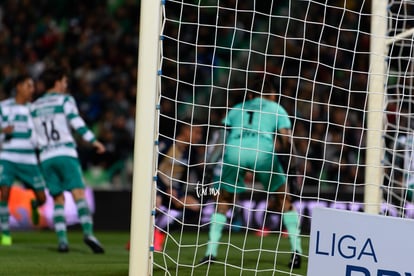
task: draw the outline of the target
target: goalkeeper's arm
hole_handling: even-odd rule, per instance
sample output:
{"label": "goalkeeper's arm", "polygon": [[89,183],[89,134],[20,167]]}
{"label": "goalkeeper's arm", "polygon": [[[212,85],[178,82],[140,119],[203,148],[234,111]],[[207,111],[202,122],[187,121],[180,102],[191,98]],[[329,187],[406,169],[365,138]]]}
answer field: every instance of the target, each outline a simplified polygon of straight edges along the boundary
{"label": "goalkeeper's arm", "polygon": [[297,177],[296,154],[296,149],[294,144],[292,140],[292,134],[290,129],[284,128],[285,129],[280,129],[275,142],[276,144],[275,146],[279,161],[287,175],[287,183],[292,194],[299,194],[299,189],[297,181]]}

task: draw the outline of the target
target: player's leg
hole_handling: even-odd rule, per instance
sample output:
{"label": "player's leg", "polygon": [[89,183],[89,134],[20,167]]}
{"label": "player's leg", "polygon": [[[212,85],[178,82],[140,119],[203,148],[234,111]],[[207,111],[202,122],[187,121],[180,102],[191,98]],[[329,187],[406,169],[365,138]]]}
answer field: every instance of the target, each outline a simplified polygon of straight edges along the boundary
{"label": "player's leg", "polygon": [[66,165],[61,166],[61,174],[63,177],[63,183],[65,190],[71,191],[74,200],[76,205],[79,220],[83,231],[84,237],[84,242],[91,248],[94,253],[104,253],[104,249],[98,240],[94,235],[93,230],[93,221],[89,206],[86,200],[85,195],[85,185],[83,181],[81,167],[79,162],[77,158],[64,157],[60,157],[61,161]]}
{"label": "player's leg", "polygon": [[231,193],[224,190],[220,192],[217,198],[217,207],[215,211],[211,216],[210,221],[210,226],[208,236],[209,240],[208,241],[207,247],[204,258],[199,263],[204,263],[216,260],[218,253],[218,249],[220,240],[222,236],[222,232],[224,227],[227,220],[226,213],[230,208],[229,204],[233,202],[234,195]]}
{"label": "player's leg", "polygon": [[293,206],[291,201],[291,197],[288,194],[287,185],[282,185],[277,191],[276,197],[281,207],[282,215],[282,220],[288,232],[291,245],[293,251],[297,251],[302,254],[300,232],[300,227],[299,214]]}
{"label": "player's leg", "polygon": [[7,161],[1,160],[0,163],[1,170],[0,179],[0,223],[2,236],[1,239],[1,244],[8,246],[12,244],[12,240],[10,232],[9,223],[9,216],[10,216],[8,204],[9,197],[11,186],[14,180],[15,170],[14,164]]}
{"label": "player's leg", "polygon": [[38,165],[30,165],[20,164],[19,167],[19,177],[22,182],[25,183],[25,186],[33,191],[35,195],[35,198],[31,200],[31,216],[33,225],[38,225],[39,223],[40,217],[39,213],[38,208],[46,202],[45,181]]}
{"label": "player's leg", "polygon": [[60,177],[58,160],[55,160],[55,157],[44,161],[40,164],[45,180],[49,192],[53,198],[54,203],[53,218],[53,222],[55,230],[58,240],[58,251],[64,253],[69,251],[66,220],[64,206],[65,204],[64,191],[61,184],[62,181]]}
{"label": "player's leg", "polygon": [[182,211],[175,209],[165,207],[170,205],[168,203],[169,201],[169,197],[165,197],[163,193],[158,192],[156,198],[156,208],[157,210],[155,218],[155,224],[156,226],[154,230],[154,242],[153,246],[155,251],[162,251],[164,247],[164,243],[166,236],[166,231],[168,226],[172,224],[177,220],[179,220],[182,215]]}
{"label": "player's leg", "polygon": [[8,246],[12,244],[12,241],[9,226],[9,219],[10,213],[9,215],[8,201],[10,189],[11,188],[5,185],[2,185],[0,188],[0,223],[2,233],[1,244],[4,245]]}
{"label": "player's leg", "polygon": [[179,189],[173,189],[173,188],[168,190],[171,195],[170,199],[172,203],[173,206],[177,209],[185,209],[190,211],[197,212],[200,210],[200,203],[198,199],[196,198],[191,194]]}
{"label": "player's leg", "polygon": [[163,206],[162,202],[163,202],[164,197],[162,192],[157,192],[156,199],[156,209],[160,211],[156,212],[155,220],[154,237],[154,242],[153,246],[155,251],[161,251],[163,250],[164,242],[166,236],[165,232],[164,232],[168,225],[168,216],[164,214],[164,212],[168,212],[167,208]]}
{"label": "player's leg", "polygon": [[218,252],[219,242],[221,238],[223,229],[227,220],[226,214],[235,200],[235,193],[240,189],[244,189],[244,179],[245,171],[236,166],[228,165],[224,164],[222,168],[222,176],[218,187],[220,192],[217,196],[217,204],[215,212],[212,215],[210,220],[209,237],[205,257],[199,263],[205,263],[216,259]]}
{"label": "player's leg", "polygon": [[184,207],[192,212],[199,212],[200,210],[200,202],[197,198],[192,195],[189,194],[185,196],[181,196],[180,200],[184,203]]}
{"label": "player's leg", "polygon": [[84,235],[89,236],[89,235],[93,235],[93,226],[92,219],[89,207],[85,197],[85,193],[84,189],[78,188],[71,190],[72,195],[74,199],[76,205],[78,217],[80,221]]}
{"label": "player's leg", "polygon": [[53,221],[56,234],[57,234],[58,240],[58,251],[64,253],[69,251],[68,241],[67,230],[66,220],[64,207],[65,203],[65,200],[63,192],[56,195],[53,195],[54,203]]}
{"label": "player's leg", "polygon": [[[279,163],[273,160],[273,169],[274,173],[271,174],[267,173],[262,173],[257,175],[259,180],[262,183],[267,183],[271,186],[268,187],[264,184],[268,191],[272,192],[276,191],[275,195],[276,201],[276,210],[281,212],[282,217],[282,221],[287,231],[288,236],[291,247],[293,253],[291,263],[288,265],[296,268],[300,267],[300,255],[302,252],[301,240],[300,231],[300,222],[298,213],[292,204],[291,198],[289,194],[288,187],[286,184],[286,178],[283,172],[283,170]],[[268,170],[261,170],[264,171],[270,171]]]}
{"label": "player's leg", "polygon": [[31,200],[31,217],[33,225],[38,225],[40,220],[39,207],[43,205],[46,201],[46,197],[45,190],[43,189],[41,190],[34,190],[35,197],[36,198]]}
{"label": "player's leg", "polygon": [[75,188],[77,189],[72,189],[72,195],[75,201],[76,206],[78,215],[80,221],[84,236],[84,240],[85,244],[91,248],[94,253],[104,253],[104,249],[98,240],[94,235],[93,230],[93,222],[91,213],[85,197],[85,193],[84,189],[80,188]]}
{"label": "player's leg", "polygon": [[301,257],[302,251],[300,231],[300,223],[299,214],[293,206],[291,201],[291,197],[287,194],[288,190],[287,185],[285,184],[278,189],[278,192],[277,196],[278,200],[282,206],[282,221],[286,228],[292,251],[292,257],[289,266],[295,268],[299,268],[301,264]]}

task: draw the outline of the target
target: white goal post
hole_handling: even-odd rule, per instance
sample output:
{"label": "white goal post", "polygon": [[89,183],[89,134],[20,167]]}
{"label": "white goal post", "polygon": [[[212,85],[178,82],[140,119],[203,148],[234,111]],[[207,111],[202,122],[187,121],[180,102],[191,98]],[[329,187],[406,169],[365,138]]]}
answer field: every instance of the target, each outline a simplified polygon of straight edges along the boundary
{"label": "white goal post", "polygon": [[150,0],[141,0],[140,25],[140,31],[138,65],[137,96],[134,153],[134,164],[131,219],[130,246],[129,269],[129,275],[152,275],[152,253],[151,246],[153,230],[153,222],[154,210],[153,203],[155,168],[156,155],[155,154],[155,136],[157,117],[157,110],[156,106],[158,86],[159,56],[159,44],[161,16],[161,2]]}
{"label": "white goal post", "polygon": [[381,210],[383,177],[384,177],[384,143],[386,114],[384,108],[387,95],[386,92],[388,81],[387,77],[390,71],[388,58],[390,45],[404,39],[412,37],[414,33],[414,28],[407,29],[401,32],[395,31],[389,34],[388,27],[392,19],[388,18],[389,6],[389,1],[381,0],[372,0],[370,52],[370,66],[368,111],[367,120],[367,138],[365,188],[365,212],[373,214],[379,214]]}
{"label": "white goal post", "polygon": [[388,1],[380,0],[372,0],[372,6],[370,57],[370,68],[368,105],[367,110],[369,110],[367,117],[367,138],[365,186],[365,212],[373,214],[379,214],[381,205],[382,197],[381,189],[383,178],[383,167],[382,162],[384,154],[384,141],[383,137],[384,129],[384,104],[386,92],[386,78],[385,78],[388,49],[386,43],[387,23],[387,11]]}
{"label": "white goal post", "polygon": [[[203,147],[209,149],[224,142],[212,142],[213,130],[220,127],[210,117],[224,116],[234,103],[232,97],[247,88],[247,77],[254,73],[265,73],[275,59],[277,64],[269,74],[280,79],[291,92],[281,95],[282,102],[293,104],[289,110],[295,140],[302,145],[302,155],[297,156],[304,164],[299,176],[300,184],[295,205],[302,221],[310,222],[312,207],[320,205],[366,212],[372,214],[383,214],[414,218],[404,182],[412,171],[406,166],[400,166],[397,160],[403,155],[411,159],[409,149],[414,149],[414,145],[407,145],[413,126],[408,122],[403,126],[403,115],[414,115],[414,97],[407,96],[404,91],[413,91],[413,86],[407,79],[414,78],[412,61],[414,48],[407,40],[413,37],[414,31],[409,25],[395,22],[414,19],[414,5],[406,1],[372,0],[369,15],[362,11],[347,10],[347,5],[354,6],[350,1],[338,1],[342,6],[337,7],[320,0],[297,1],[281,1],[283,8],[271,5],[269,13],[258,9],[258,0],[250,2],[215,0],[141,0],[137,92],[132,199],[129,275],[153,275],[155,266],[160,275],[178,275],[181,268],[193,274],[209,272],[210,266],[203,268],[197,261],[207,245],[206,230],[210,224],[209,216],[214,212],[214,200],[201,201],[197,226],[184,220],[187,209],[173,212],[172,204],[160,208],[155,206],[155,195],[157,188],[157,175],[162,175],[172,181],[182,182],[182,179],[174,179],[173,169],[167,174],[160,172],[158,166],[159,156],[168,156],[159,151],[157,141],[163,137],[177,144],[178,125],[197,126],[205,128],[203,144],[189,142],[191,152]],[[287,231],[282,226],[282,213],[264,211],[270,198],[256,200],[253,193],[262,192],[255,186],[253,173],[252,196],[237,202],[229,214],[225,227],[229,243],[220,243],[227,251],[218,264],[230,270],[254,272],[269,272],[303,276],[293,269],[279,270],[280,258],[291,253],[288,248],[269,250],[263,237],[258,238],[258,250],[248,248],[250,235],[259,231],[256,224],[265,223],[267,215],[274,227],[269,233],[277,235],[277,247]],[[352,53],[352,66],[335,68],[341,31],[360,34],[360,29],[330,25],[324,14],[309,23],[314,18],[309,14],[313,9],[325,11],[331,9],[344,18],[346,13],[370,18],[371,28],[368,34],[370,43],[368,53]],[[333,77],[325,83],[318,79],[319,73],[352,74],[356,56],[369,55],[368,71],[355,74],[367,74],[367,86],[356,92],[366,96],[367,102],[358,107],[330,102],[336,92],[351,92],[353,84],[337,85]],[[301,127],[316,128],[325,123],[331,128],[358,129],[361,135],[359,144],[346,145],[345,134],[336,141],[326,128],[324,137],[314,137],[311,131],[304,137]],[[358,183],[357,172],[354,182],[342,184],[339,176],[335,179],[326,178],[325,173],[329,165],[340,168],[351,166],[364,169],[364,183]],[[209,185],[214,181],[204,175],[199,179],[187,172],[186,184],[196,190],[196,196],[217,192]],[[155,213],[164,215],[167,226],[161,230],[169,242],[163,249],[154,254],[154,228],[160,230],[155,221]],[[336,160],[318,160],[308,155],[313,142],[321,144],[324,152],[330,147],[341,147]],[[336,40],[326,41],[316,35],[312,40],[306,36],[306,30],[314,26],[323,32],[324,28],[335,29],[338,33]],[[338,107],[346,110],[343,125],[338,125],[333,115],[322,116],[324,121],[315,120],[313,112],[318,109],[329,112]],[[286,30],[273,23],[247,26],[238,22],[238,16],[253,19],[269,17],[269,21],[284,22]],[[364,156],[364,160],[356,160],[354,164],[342,164],[341,159],[347,152],[344,147],[356,148],[358,157]],[[220,160],[206,161],[207,153],[202,153],[203,163],[187,164],[188,170],[200,166],[205,174],[208,167],[220,165]],[[171,134],[160,134],[159,127],[161,118],[167,118],[173,123]],[[311,45],[318,49],[318,58],[303,61],[304,48]],[[362,115],[361,125],[346,125],[347,115],[355,111]],[[270,268],[260,266],[260,257],[275,253]],[[161,100],[169,101],[173,115],[160,114]],[[306,167],[321,162],[321,172],[306,175]],[[218,15],[224,10],[233,14],[234,26]],[[323,49],[335,53],[332,64],[323,60]],[[248,258],[244,256],[258,251],[256,265],[248,266]],[[162,75],[162,61],[176,70],[170,75]],[[215,32],[210,46],[200,39],[209,31]],[[168,17],[165,6],[170,2],[176,10],[172,19]],[[233,264],[230,256],[235,251],[241,254],[241,263]],[[245,238],[242,245],[232,245],[230,241],[233,236]],[[163,48],[164,38],[177,45],[173,50]],[[188,228],[197,241],[187,245],[186,235]],[[350,199],[342,199],[340,184],[350,193]],[[288,62],[298,65],[299,69],[289,72],[285,67]],[[192,78],[180,79],[180,74],[188,73],[189,68],[193,68]],[[166,91],[162,81],[173,83],[173,91]],[[172,25],[178,27],[174,29],[165,38],[164,30]],[[397,146],[400,136],[404,136],[405,145],[401,149]],[[299,3],[306,9],[300,12],[291,10]],[[395,212],[388,209],[396,198],[398,202]],[[245,75],[246,81],[234,84],[234,79]],[[318,88],[329,94],[329,97],[317,96]],[[316,70],[314,76],[305,70],[308,65]],[[208,91],[209,96],[196,95],[199,90]],[[263,59],[264,66],[259,68],[253,63]],[[198,82],[202,74],[209,76],[205,82]],[[391,52],[406,47],[400,56]],[[216,61],[215,56],[221,54],[221,59],[229,58],[224,62]],[[303,88],[309,89],[310,95],[301,96]],[[303,26],[303,33],[294,31],[295,26]],[[208,119],[198,120],[207,109]],[[391,102],[397,107],[394,111],[387,110]],[[395,13],[390,7],[394,5],[401,8]],[[211,50],[213,58],[202,54]],[[353,50],[342,48],[338,50],[348,53]],[[187,249],[192,252],[190,257],[184,255]],[[207,20],[203,12],[215,18]],[[305,180],[316,184],[309,188]],[[281,49],[271,50],[274,45],[280,45]],[[301,233],[304,238],[309,238],[309,233]],[[183,97],[182,86],[188,93]],[[223,105],[215,105],[218,98]],[[271,33],[272,28],[276,28],[278,33]],[[242,222],[236,221],[236,212]],[[175,97],[164,96],[171,92]],[[309,117],[301,114],[310,111]],[[207,63],[203,58],[212,58]],[[325,197],[325,192],[334,194]],[[402,181],[396,175],[402,174]],[[244,10],[249,6],[254,10]],[[223,40],[223,34],[229,35]],[[216,26],[210,24],[214,20]],[[306,251],[302,256],[306,259]],[[194,34],[186,33],[193,30]]]}

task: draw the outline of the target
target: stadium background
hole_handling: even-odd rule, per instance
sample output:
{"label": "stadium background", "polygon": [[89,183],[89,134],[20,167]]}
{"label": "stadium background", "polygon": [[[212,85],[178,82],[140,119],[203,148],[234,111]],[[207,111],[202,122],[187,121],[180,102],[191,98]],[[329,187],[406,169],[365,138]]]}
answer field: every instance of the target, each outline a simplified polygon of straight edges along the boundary
{"label": "stadium background", "polygon": [[[93,189],[96,207],[95,222],[97,229],[129,229],[130,207],[131,174],[136,93],[138,37],[139,1],[133,0],[104,1],[100,0],[67,0],[47,1],[43,0],[27,1],[6,0],[0,2],[0,100],[5,99],[12,94],[12,80],[17,74],[27,72],[37,79],[46,66],[57,64],[67,68],[71,74],[69,90],[78,103],[80,113],[97,136],[106,146],[108,150],[105,156],[98,158],[90,148],[79,141],[79,152],[87,185]],[[19,227],[30,227],[26,214],[31,209],[20,202],[19,198],[30,196],[17,187],[12,193],[12,215],[20,220]],[[38,92],[42,90],[41,83],[37,83]]]}

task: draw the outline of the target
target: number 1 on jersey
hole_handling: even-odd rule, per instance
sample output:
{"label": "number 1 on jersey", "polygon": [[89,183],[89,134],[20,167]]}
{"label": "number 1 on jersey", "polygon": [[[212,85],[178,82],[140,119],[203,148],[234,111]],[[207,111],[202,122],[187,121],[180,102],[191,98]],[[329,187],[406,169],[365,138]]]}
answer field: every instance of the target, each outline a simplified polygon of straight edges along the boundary
{"label": "number 1 on jersey", "polygon": [[252,123],[254,112],[252,111],[247,111],[248,115],[248,122],[250,126]]}

